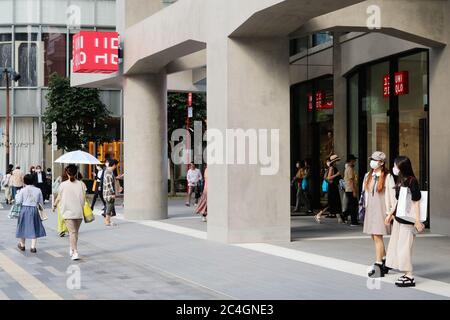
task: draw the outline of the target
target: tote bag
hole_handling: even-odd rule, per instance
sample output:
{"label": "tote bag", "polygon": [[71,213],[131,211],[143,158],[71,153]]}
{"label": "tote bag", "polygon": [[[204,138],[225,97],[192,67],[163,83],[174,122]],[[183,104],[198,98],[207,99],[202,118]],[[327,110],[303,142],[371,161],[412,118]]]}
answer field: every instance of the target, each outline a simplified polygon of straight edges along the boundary
{"label": "tote bag", "polygon": [[[413,207],[410,189],[406,187],[401,187],[398,202],[396,216],[404,220],[414,223],[416,220],[415,215],[415,211]],[[420,208],[420,221],[424,223],[427,219],[428,192],[424,191],[421,191],[421,198],[419,206]]]}

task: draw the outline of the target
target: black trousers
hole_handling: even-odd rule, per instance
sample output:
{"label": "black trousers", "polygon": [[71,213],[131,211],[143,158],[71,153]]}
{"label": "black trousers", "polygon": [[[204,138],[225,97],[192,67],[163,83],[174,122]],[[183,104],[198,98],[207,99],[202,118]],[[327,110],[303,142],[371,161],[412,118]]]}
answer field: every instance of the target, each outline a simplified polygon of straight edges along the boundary
{"label": "black trousers", "polygon": [[102,202],[104,207],[106,207],[106,202],[103,197],[103,192],[97,189],[95,192],[92,202],[91,207],[92,211],[94,207],[98,197],[99,197]]}
{"label": "black trousers", "polygon": [[353,192],[346,192],[347,204],[347,210],[346,214],[347,216],[350,215],[351,219],[351,223],[354,225],[358,224],[358,200],[355,196],[354,198]]}

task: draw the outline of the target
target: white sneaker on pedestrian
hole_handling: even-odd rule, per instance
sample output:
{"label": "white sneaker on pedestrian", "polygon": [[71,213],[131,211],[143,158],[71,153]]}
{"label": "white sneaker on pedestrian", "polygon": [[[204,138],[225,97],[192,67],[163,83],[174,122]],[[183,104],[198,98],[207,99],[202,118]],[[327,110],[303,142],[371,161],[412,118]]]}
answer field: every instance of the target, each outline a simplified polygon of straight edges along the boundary
{"label": "white sneaker on pedestrian", "polygon": [[71,248],[69,252],[70,257],[74,256],[73,255],[73,251]]}
{"label": "white sneaker on pedestrian", "polygon": [[79,256],[77,252],[76,252],[72,254],[71,259],[75,261],[75,260],[79,260]]}
{"label": "white sneaker on pedestrian", "polygon": [[205,216],[203,216],[202,219],[203,222],[206,222],[207,220]]}

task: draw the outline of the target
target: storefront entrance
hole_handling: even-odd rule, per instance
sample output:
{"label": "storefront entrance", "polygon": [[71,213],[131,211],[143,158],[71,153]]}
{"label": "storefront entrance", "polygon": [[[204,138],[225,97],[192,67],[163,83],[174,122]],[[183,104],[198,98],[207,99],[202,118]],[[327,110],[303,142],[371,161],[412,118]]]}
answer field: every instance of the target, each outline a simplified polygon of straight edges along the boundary
{"label": "storefront entrance", "polygon": [[360,185],[368,167],[367,158],[373,151],[380,150],[387,154],[389,161],[389,168],[393,168],[393,161],[399,155],[405,155],[411,159],[414,171],[423,190],[429,190],[429,124],[428,114],[429,108],[428,51],[422,50],[414,50],[358,67],[348,75],[348,130],[349,152],[359,156],[358,168]]}
{"label": "storefront entrance", "polygon": [[[323,77],[291,86],[291,159],[292,167],[291,177],[295,176],[296,170],[295,164],[300,161],[306,161],[310,167],[311,175],[309,190],[312,202],[312,207],[316,209],[321,207],[321,185],[324,167],[326,159],[334,152],[333,137],[333,114],[334,110],[333,91],[333,78],[330,74]],[[291,204],[295,206],[295,188],[292,188]]]}

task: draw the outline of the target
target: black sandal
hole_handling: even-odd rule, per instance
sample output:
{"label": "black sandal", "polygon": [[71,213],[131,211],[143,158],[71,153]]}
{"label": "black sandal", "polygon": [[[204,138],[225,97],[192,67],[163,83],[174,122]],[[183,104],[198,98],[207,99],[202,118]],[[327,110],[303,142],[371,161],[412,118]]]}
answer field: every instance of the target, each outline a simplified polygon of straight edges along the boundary
{"label": "black sandal", "polygon": [[36,248],[31,248],[30,251],[32,253],[36,253],[37,252]]}
{"label": "black sandal", "polygon": [[19,242],[17,246],[20,251],[25,251],[26,247],[25,249],[25,246],[22,246]]}
{"label": "black sandal", "polygon": [[415,287],[415,282],[414,278],[409,278],[408,276],[404,275],[403,274],[395,283],[395,285],[398,287]]}
{"label": "black sandal", "polygon": [[368,276],[371,278],[377,278],[384,277],[385,275],[384,269],[382,264],[375,263],[373,266],[372,270],[368,273]]}
{"label": "black sandal", "polygon": [[388,274],[389,272],[392,268],[387,267],[386,264],[386,259],[383,259],[382,262],[383,262],[382,267],[383,265],[383,270],[384,274]]}

